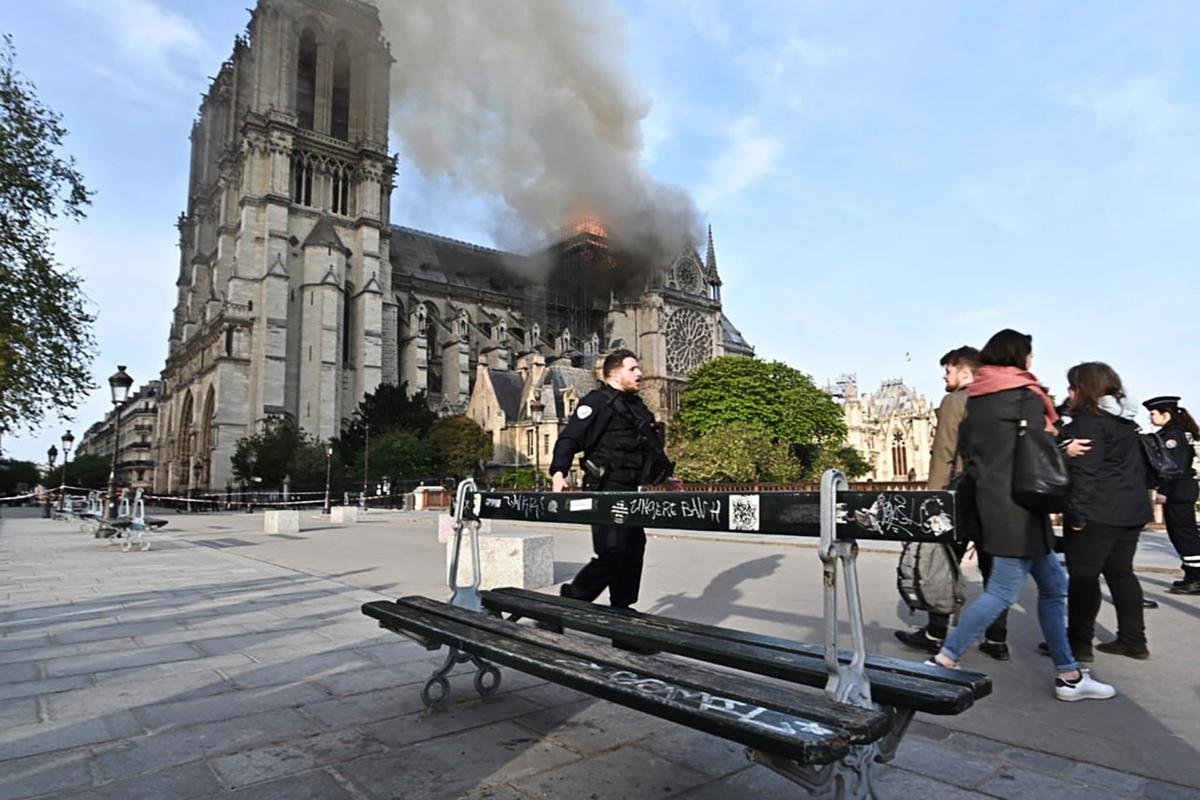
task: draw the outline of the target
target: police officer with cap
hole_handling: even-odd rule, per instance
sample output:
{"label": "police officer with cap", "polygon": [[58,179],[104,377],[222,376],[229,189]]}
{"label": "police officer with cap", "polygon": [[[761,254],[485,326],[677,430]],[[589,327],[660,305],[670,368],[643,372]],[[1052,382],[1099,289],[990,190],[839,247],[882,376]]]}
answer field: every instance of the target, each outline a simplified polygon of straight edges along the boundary
{"label": "police officer with cap", "polygon": [[[633,491],[642,485],[662,483],[672,476],[674,467],[663,451],[662,429],[638,395],[643,375],[636,355],[628,349],[617,349],[605,358],[602,369],[605,386],[586,394],[557,439],[550,468],[553,492],[561,492],[568,486],[566,477],[576,453],[583,452],[584,489],[594,491]],[[646,539],[644,528],[606,524],[592,525],[594,557],[571,581],[560,588],[561,596],[591,602],[608,588],[612,607],[629,608],[638,598]]]}
{"label": "police officer with cap", "polygon": [[1179,406],[1180,396],[1160,396],[1146,400],[1143,404],[1150,412],[1151,423],[1159,428],[1164,447],[1178,468],[1172,476],[1160,480],[1156,489],[1155,502],[1164,505],[1163,516],[1169,538],[1182,560],[1184,579],[1174,582],[1168,591],[1175,594],[1200,595],[1200,534],[1197,530],[1195,503],[1200,493],[1193,464],[1194,449],[1189,437],[1200,438],[1200,431],[1196,422],[1186,410]]}

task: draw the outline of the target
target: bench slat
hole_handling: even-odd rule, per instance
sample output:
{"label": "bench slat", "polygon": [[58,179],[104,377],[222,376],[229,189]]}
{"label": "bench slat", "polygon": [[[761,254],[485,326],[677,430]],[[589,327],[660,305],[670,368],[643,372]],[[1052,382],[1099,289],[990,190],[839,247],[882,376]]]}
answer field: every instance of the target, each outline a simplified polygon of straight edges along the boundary
{"label": "bench slat", "polygon": [[692,689],[700,689],[746,703],[801,717],[843,730],[854,744],[868,743],[886,735],[890,724],[885,714],[832,701],[823,694],[799,692],[780,685],[759,680],[747,675],[727,672],[676,660],[635,655],[595,641],[557,635],[528,625],[517,625],[496,616],[474,612],[422,597],[406,597],[396,601],[400,607],[416,609],[480,629],[511,637],[517,640],[641,673],[650,677]]}
{"label": "bench slat", "polygon": [[[642,669],[635,669],[568,652],[561,646],[552,648],[461,622],[416,606],[409,597],[399,603],[378,600],[363,605],[363,613],[378,620],[384,627],[402,633],[408,632],[461,649],[467,653],[627,707],[764,751],[809,764],[829,763],[843,757],[848,750],[848,734],[833,727],[681,686],[679,679],[669,682],[653,678]],[[518,629],[526,627],[498,620],[503,625]],[[671,665],[681,673],[687,665]]]}
{"label": "bench slat", "polygon": [[[662,629],[689,633],[772,649],[817,660],[812,668],[824,680],[825,672],[823,647],[772,636],[639,612],[613,609],[609,607],[518,588],[502,588],[481,592],[485,606],[507,612],[507,598],[543,603],[568,609],[583,609],[609,615],[619,620],[633,619]],[[969,688],[976,700],[990,695],[993,687],[991,678],[985,674],[966,670],[950,670],[931,667],[920,662],[868,654],[865,665],[874,682],[876,673],[881,672],[910,676]],[[852,656],[848,651],[839,651],[839,660],[847,664]]]}
{"label": "bench slat", "polygon": [[[642,527],[820,537],[820,494],[816,492],[766,492],[751,494],[712,492],[586,492],[556,493],[508,492],[468,492],[464,517],[579,524],[619,524]],[[868,540],[953,542],[957,539],[955,496],[953,491],[881,492],[838,492],[838,538]]]}
{"label": "bench slat", "polygon": [[[812,686],[824,687],[827,677],[823,661],[806,655],[747,643],[717,639],[685,630],[676,630],[649,624],[636,611],[625,614],[578,601],[566,601],[572,605],[544,603],[541,596],[530,598],[488,592],[483,594],[485,606],[535,620],[560,624],[565,627],[600,636],[618,637],[640,646],[648,646],[689,658]],[[899,673],[872,670],[867,672],[871,681],[872,697],[876,702],[938,715],[960,714],[974,703],[974,693],[971,688]]]}

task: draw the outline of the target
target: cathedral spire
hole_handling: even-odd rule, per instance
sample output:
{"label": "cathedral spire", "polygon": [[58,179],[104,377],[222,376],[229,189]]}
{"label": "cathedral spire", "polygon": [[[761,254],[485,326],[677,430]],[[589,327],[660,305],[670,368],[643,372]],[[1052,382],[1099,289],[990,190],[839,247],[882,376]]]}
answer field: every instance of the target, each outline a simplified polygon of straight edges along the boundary
{"label": "cathedral spire", "polygon": [[719,285],[720,281],[718,273],[711,225],[709,223],[707,237],[707,248],[705,260],[705,268],[708,273],[710,281]]}

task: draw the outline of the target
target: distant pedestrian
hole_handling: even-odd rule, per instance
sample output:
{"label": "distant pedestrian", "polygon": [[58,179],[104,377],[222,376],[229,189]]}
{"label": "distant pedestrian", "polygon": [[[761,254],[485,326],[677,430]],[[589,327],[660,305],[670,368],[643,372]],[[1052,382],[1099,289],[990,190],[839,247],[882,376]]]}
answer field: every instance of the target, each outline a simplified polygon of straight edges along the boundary
{"label": "distant pedestrian", "polygon": [[1071,422],[1063,429],[1063,438],[1087,438],[1092,443],[1089,451],[1069,460],[1070,488],[1064,523],[1065,552],[1068,575],[1068,640],[1078,660],[1092,661],[1095,620],[1102,604],[1099,577],[1103,574],[1117,612],[1116,640],[1096,645],[1098,651],[1141,659],[1149,658],[1144,621],[1143,592],[1132,566],[1141,530],[1153,517],[1147,487],[1146,465],[1135,420],[1137,411],[1127,400],[1119,375],[1109,366],[1099,361],[1072,366],[1067,375]]}
{"label": "distant pedestrian", "polygon": [[1160,396],[1148,400],[1143,404],[1150,412],[1151,423],[1159,428],[1164,446],[1176,462],[1178,473],[1177,477],[1160,481],[1156,489],[1155,502],[1164,506],[1163,516],[1169,538],[1181,558],[1184,578],[1174,582],[1168,591],[1175,594],[1200,595],[1200,534],[1197,530],[1196,505],[1199,493],[1193,461],[1195,453],[1192,440],[1200,438],[1200,429],[1188,411],[1179,405],[1180,396]]}
{"label": "distant pedestrian", "polygon": [[1029,431],[1053,430],[1059,417],[1050,398],[1030,370],[1032,363],[1031,336],[1006,328],[991,337],[980,353],[981,366],[975,381],[968,388],[967,414],[959,432],[966,476],[973,486],[973,504],[979,528],[977,548],[994,556],[992,571],[984,592],[964,607],[959,625],[951,632],[940,652],[928,663],[955,668],[970,646],[1001,613],[1018,600],[1024,580],[1032,574],[1038,589],[1038,618],[1056,668],[1055,695],[1059,700],[1104,699],[1116,695],[1113,687],[1093,679],[1088,670],[1080,668],[1068,642],[1064,617],[1067,579],[1053,549],[1053,537],[1048,514],[1031,511],[1017,503],[1013,496],[1013,474],[1017,440],[1022,421]]}

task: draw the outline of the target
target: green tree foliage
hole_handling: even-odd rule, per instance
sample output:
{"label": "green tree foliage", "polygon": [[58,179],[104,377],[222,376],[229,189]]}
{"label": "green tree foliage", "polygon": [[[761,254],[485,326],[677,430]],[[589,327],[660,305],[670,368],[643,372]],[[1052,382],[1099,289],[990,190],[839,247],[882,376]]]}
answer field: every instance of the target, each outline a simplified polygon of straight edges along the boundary
{"label": "green tree foliage", "polygon": [[[532,467],[521,466],[508,469],[498,475],[493,484],[496,488],[501,489],[534,490],[537,484],[536,470]],[[550,481],[548,476],[543,476],[542,487],[548,486]]]}
{"label": "green tree foliage", "polygon": [[841,407],[805,374],[781,362],[728,355],[708,362],[694,370],[682,395],[671,440],[679,477],[694,482],[750,481],[783,482],[818,477],[825,468],[836,466],[853,478],[870,470],[859,455],[845,444],[846,429]]}
{"label": "green tree foliage", "polygon": [[0,427],[34,429],[49,411],[74,409],[94,387],[89,370],[96,349],[91,329],[96,318],[89,311],[78,275],[56,262],[52,253],[52,232],[59,217],[75,220],[82,219],[90,197],[73,158],[59,154],[67,132],[58,114],[40,102],[32,85],[15,68],[15,50],[7,34],[0,45]]}
{"label": "green tree foliage", "polygon": [[678,437],[672,441],[672,456],[677,462],[676,477],[686,482],[710,483],[715,482],[790,482],[800,479],[803,466],[791,457],[787,444],[774,439],[760,427],[742,422],[735,422],[711,430],[706,434],[692,438]]}
{"label": "green tree foliage", "polygon": [[0,464],[0,496],[10,495],[28,490],[42,482],[40,471],[34,462],[8,459],[1,459]]}
{"label": "green tree foliage", "polygon": [[429,410],[424,392],[418,392],[410,398],[406,396],[406,384],[394,385],[382,384],[373,392],[366,395],[350,418],[343,420],[342,433],[337,442],[336,446],[344,462],[349,465],[357,465],[356,469],[361,473],[367,425],[370,427],[372,462],[374,457],[376,439],[391,430],[403,430],[415,434],[419,439],[426,436],[437,419],[436,414]]}
{"label": "green tree foliage", "polygon": [[460,415],[441,418],[436,421],[430,429],[427,442],[434,468],[440,476],[450,476],[461,478],[478,473],[478,461],[490,459],[494,450],[490,436],[472,419]]}
{"label": "green tree foliage", "polygon": [[[301,482],[291,471],[297,466],[296,457],[298,452],[305,458],[307,469],[311,470],[313,460],[320,460],[320,481],[324,480],[324,454],[319,442],[301,430],[292,417],[286,416],[268,423],[261,432],[238,440],[231,461],[235,478],[239,481],[248,484],[252,482],[267,487],[281,486],[285,476],[290,476],[298,486]],[[310,448],[306,454],[303,448]]]}
{"label": "green tree foliage", "polygon": [[[72,459],[66,466],[66,485],[91,489],[101,489],[106,487],[111,469],[111,459],[103,456],[86,454]],[[63,466],[61,463],[46,474],[42,480],[43,484],[48,487],[58,487],[62,482],[62,474]]]}
{"label": "green tree foliage", "polygon": [[[393,485],[402,479],[429,476],[431,467],[428,448],[424,442],[414,433],[396,428],[371,442],[369,467],[372,478],[387,477]],[[361,463],[358,467],[358,473],[361,477]]]}

